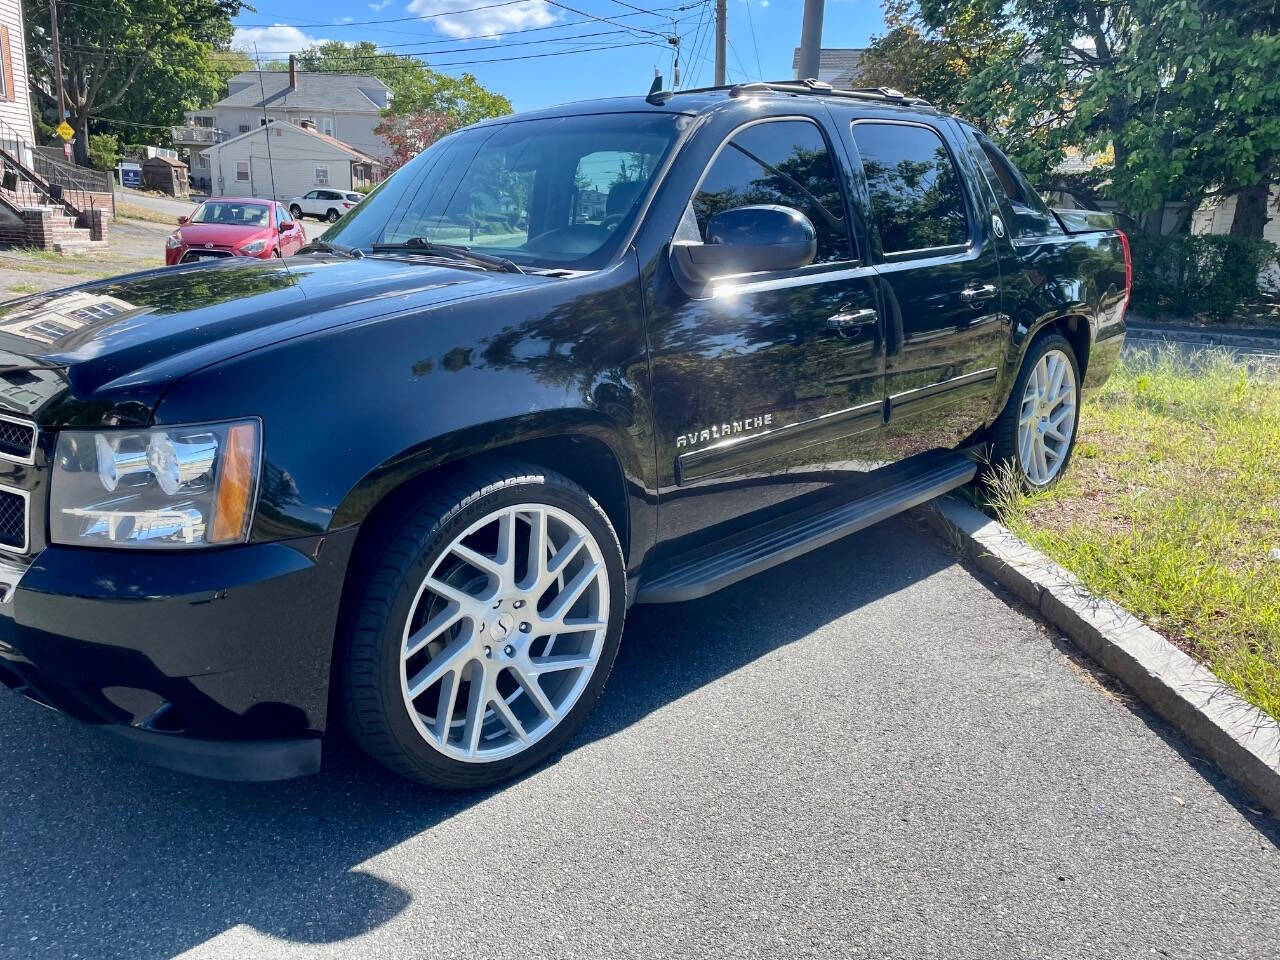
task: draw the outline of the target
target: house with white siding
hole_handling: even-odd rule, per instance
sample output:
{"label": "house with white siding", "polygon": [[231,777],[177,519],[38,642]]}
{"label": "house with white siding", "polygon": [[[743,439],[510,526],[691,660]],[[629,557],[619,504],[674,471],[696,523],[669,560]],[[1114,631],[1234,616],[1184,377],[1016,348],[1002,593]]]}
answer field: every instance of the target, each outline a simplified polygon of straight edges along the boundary
{"label": "house with white siding", "polygon": [[[22,0],[0,0],[0,95],[0,140],[30,145],[36,143],[30,104]],[[23,161],[31,163],[28,155]]]}
{"label": "house with white siding", "polygon": [[274,120],[200,151],[211,179],[211,190],[216,196],[269,198],[283,201],[319,188],[350,190],[376,183],[381,179],[381,161],[310,127],[309,123],[298,125],[284,121]]}
{"label": "house with white siding", "polygon": [[288,71],[246,71],[229,79],[227,96],[206,110],[187,111],[188,124],[171,129],[175,145],[190,151],[192,180],[200,187],[217,190],[209,169],[202,164],[204,149],[252,131],[273,120],[306,126],[348,145],[364,155],[381,161],[392,153],[386,139],[374,132],[385,110],[392,106],[393,92],[382,81],[371,75],[300,71],[295,58],[291,56]]}

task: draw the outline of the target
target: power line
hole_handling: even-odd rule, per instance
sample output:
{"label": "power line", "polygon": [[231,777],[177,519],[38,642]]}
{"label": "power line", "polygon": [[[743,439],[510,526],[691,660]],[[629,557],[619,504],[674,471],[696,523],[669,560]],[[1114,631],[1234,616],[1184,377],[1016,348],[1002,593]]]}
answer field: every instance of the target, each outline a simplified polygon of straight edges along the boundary
{"label": "power line", "polygon": [[751,8],[751,0],[745,0],[746,8],[757,68],[757,79],[763,79],[763,73],[756,36]]}
{"label": "power line", "polygon": [[[354,21],[350,24],[341,24],[329,26],[362,26],[378,24],[425,21],[514,5],[528,2],[528,0],[496,0],[490,3],[428,14],[390,18]],[[250,22],[239,26],[261,26],[308,27],[325,26],[325,24],[312,22],[296,23],[262,22],[258,23]],[[174,18],[146,16],[131,14],[131,18],[137,22],[146,22],[164,25],[173,25]],[[58,0],[59,5],[76,7],[100,13],[106,13],[101,7],[72,0]],[[187,17],[178,17],[180,21],[188,24],[205,21],[203,19],[197,21]]]}
{"label": "power line", "polygon": [[[615,20],[605,17],[599,17],[582,10],[567,5],[556,0],[543,0],[550,5],[584,17],[618,26]],[[668,39],[669,34],[659,32],[640,27],[631,28],[637,30],[662,38],[664,40]]]}
{"label": "power line", "polygon": [[[452,49],[438,49],[414,51],[402,51],[396,54],[385,52],[369,54],[343,54],[336,57],[342,61],[379,59],[388,56],[445,55],[532,45],[569,42],[591,38],[623,34],[632,35],[626,30],[608,30],[587,33],[495,44],[460,47]],[[66,49],[90,53],[99,52],[102,48],[86,46],[63,47]],[[306,54],[313,48],[294,51],[273,51],[268,56],[276,57],[286,54]],[[118,48],[112,48],[124,52],[144,54],[153,52],[145,48]],[[412,43],[384,45],[381,50],[388,51],[392,49],[420,45]],[[446,43],[450,41],[438,41],[438,43]]]}
{"label": "power line", "polygon": [[[381,72],[427,68],[438,72],[462,66],[507,62],[594,52],[646,45],[666,50],[667,46],[648,39],[623,43],[601,44],[571,49],[551,51],[546,53],[442,62],[437,60],[426,61],[411,53],[392,53],[348,56],[343,59],[349,64],[367,64],[378,67]],[[451,51],[449,55],[455,56],[484,48],[471,48],[466,50]],[[134,58],[150,55],[141,53],[130,55]],[[265,71],[271,74],[278,71]]]}

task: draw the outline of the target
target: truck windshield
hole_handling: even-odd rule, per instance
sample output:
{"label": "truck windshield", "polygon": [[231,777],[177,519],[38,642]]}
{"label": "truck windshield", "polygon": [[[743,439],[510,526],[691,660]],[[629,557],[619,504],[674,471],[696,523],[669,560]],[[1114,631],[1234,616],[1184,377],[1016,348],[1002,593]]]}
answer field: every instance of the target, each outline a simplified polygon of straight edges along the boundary
{"label": "truck windshield", "polygon": [[466,130],[444,138],[413,159],[323,235],[325,241],[373,252],[374,246],[424,242],[465,246],[476,252],[503,257],[523,267],[559,269],[597,269],[609,261],[636,216],[640,202],[688,118],[670,114],[622,113],[516,121]]}

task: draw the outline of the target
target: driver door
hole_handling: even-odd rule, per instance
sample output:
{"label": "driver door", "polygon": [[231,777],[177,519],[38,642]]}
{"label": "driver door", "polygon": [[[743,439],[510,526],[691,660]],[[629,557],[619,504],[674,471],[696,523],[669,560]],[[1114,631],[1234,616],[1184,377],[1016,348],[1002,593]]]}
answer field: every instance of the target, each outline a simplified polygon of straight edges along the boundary
{"label": "driver door", "polygon": [[741,275],[715,285],[713,295],[695,299],[658,285],[648,309],[660,488],[659,523],[671,552],[729,534],[773,508],[869,468],[869,453],[883,423],[884,344],[877,305],[874,269],[861,257],[846,195],[848,169],[817,121],[804,115],[754,121],[736,129],[720,142],[689,202],[675,239],[706,240],[707,221],[716,212],[754,204],[779,204],[802,212],[813,224],[818,240],[816,261],[800,269]]}

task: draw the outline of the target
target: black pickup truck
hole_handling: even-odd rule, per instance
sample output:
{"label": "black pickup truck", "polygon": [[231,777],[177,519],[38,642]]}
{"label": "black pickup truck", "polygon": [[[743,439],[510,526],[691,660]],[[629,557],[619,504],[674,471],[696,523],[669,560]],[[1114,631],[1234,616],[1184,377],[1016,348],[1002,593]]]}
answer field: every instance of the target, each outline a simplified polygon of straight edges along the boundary
{"label": "black pickup truck", "polygon": [[299,257],[269,262],[230,258],[125,276],[25,298],[0,307],[0,679],[20,693],[116,734],[127,750],[182,770],[227,778],[269,779],[318,770],[324,733],[344,727],[359,745],[400,774],[437,786],[475,788],[518,774],[565,745],[599,696],[617,653],[628,605],[697,598],[971,481],[984,461],[1006,464],[1031,488],[1052,484],[1069,463],[1082,394],[1105,379],[1121,349],[1130,279],[1126,239],[1103,218],[1051,212],[995,145],[972,126],[892,91],[842,91],[789,81],[583,103],[485,122],[443,138],[399,171]]}

